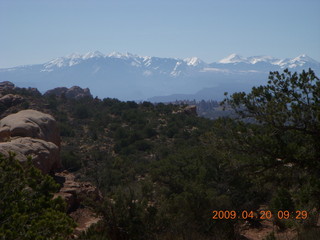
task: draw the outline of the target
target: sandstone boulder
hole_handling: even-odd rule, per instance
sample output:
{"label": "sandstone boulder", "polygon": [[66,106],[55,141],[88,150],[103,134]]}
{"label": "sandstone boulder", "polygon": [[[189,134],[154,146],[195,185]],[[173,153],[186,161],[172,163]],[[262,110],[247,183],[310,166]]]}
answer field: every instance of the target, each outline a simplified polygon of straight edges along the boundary
{"label": "sandstone boulder", "polygon": [[45,141],[40,139],[36,139],[28,137],[24,137],[15,139],[9,142],[4,142],[0,143],[0,153],[8,157],[9,152],[12,152],[16,154],[16,159],[23,163],[27,161],[27,157],[30,156],[35,166],[41,170],[45,174],[49,173],[49,172],[57,170],[61,168],[59,149],[54,143]]}
{"label": "sandstone boulder", "polygon": [[13,137],[28,137],[45,140],[46,141],[51,142],[60,147],[60,136],[57,124],[55,120],[51,115],[47,114],[34,110],[23,110],[17,113],[8,116],[4,118],[0,121],[0,142],[4,142]]}

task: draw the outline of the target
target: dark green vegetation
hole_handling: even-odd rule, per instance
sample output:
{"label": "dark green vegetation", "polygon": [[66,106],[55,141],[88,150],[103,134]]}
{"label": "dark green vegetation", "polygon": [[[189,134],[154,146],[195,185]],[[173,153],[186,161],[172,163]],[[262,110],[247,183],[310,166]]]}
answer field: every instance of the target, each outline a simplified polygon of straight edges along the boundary
{"label": "dark green vegetation", "polygon": [[13,156],[6,157],[0,156],[0,180],[1,184],[0,193],[0,239],[31,240],[64,239],[72,233],[74,225],[73,220],[65,214],[65,202],[60,198],[52,199],[52,193],[56,191],[59,187],[50,176],[45,176],[37,169],[32,165],[31,161],[22,166]]}
{"label": "dark green vegetation", "polygon": [[252,172],[258,173],[262,176],[272,176],[274,182],[278,184],[277,190],[273,195],[273,208],[278,209],[303,209],[310,210],[314,207],[319,210],[320,204],[320,122],[320,84],[319,80],[312,71],[293,74],[286,70],[281,74],[275,72],[270,74],[268,85],[252,89],[250,94],[239,93],[233,94],[227,102],[243,117],[254,118],[258,124],[238,124],[236,131],[231,134],[238,137],[232,139],[243,144],[230,143],[234,146],[241,146],[230,148],[226,144],[226,148],[230,149],[240,158],[245,157],[241,162],[237,161],[240,168],[250,166]]}
{"label": "dark green vegetation", "polygon": [[233,118],[237,117],[233,109],[229,108],[223,108],[218,101],[210,100],[205,101],[205,100],[198,101],[194,100],[183,100],[179,101],[171,102],[174,104],[185,105],[185,104],[189,105],[193,105],[196,106],[198,116],[203,117],[210,119],[215,120],[222,117],[229,117]]}
{"label": "dark green vegetation", "polygon": [[235,93],[223,102],[240,114],[240,119],[221,118],[214,121],[188,114],[183,111],[183,106],[147,103],[122,102],[115,99],[100,99],[84,98],[78,101],[52,96],[44,98],[40,97],[33,98],[40,110],[44,107],[59,121],[62,138],[62,160],[65,167],[71,171],[75,171],[79,178],[91,181],[96,184],[105,196],[105,203],[99,206],[93,206],[103,217],[102,221],[83,235],[80,239],[160,239],[236,239],[240,237],[239,227],[245,220],[212,220],[212,210],[256,211],[261,205],[265,205],[274,212],[281,210],[305,210],[309,212],[309,218],[305,220],[276,220],[275,224],[284,230],[290,227],[298,228],[300,239],[311,239],[320,232],[314,227],[320,206],[320,82],[312,71],[292,74],[286,70],[281,74],[277,72],[270,73],[270,80],[268,85],[251,89],[251,94]]}

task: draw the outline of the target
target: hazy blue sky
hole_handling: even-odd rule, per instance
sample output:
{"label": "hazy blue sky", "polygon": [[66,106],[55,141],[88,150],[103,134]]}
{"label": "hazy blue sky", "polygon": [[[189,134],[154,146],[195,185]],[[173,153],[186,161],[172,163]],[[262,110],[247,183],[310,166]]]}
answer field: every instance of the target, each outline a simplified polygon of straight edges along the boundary
{"label": "hazy blue sky", "polygon": [[140,55],[183,58],[197,56],[208,62],[216,61],[232,53],[237,53],[244,56],[263,55],[269,55],[280,58],[292,58],[304,53],[320,62],[320,0],[314,0],[108,0],[103,1],[89,0],[0,0],[0,68],[26,64],[43,63],[57,57],[68,55],[74,52],[83,53],[97,50],[103,53],[118,52],[128,52]]}

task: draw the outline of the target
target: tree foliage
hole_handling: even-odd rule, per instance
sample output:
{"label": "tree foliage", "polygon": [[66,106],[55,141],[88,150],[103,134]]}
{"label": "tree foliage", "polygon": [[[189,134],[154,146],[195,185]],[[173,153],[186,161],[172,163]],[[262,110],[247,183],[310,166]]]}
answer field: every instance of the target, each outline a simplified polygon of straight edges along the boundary
{"label": "tree foliage", "polygon": [[[235,239],[239,237],[239,226],[244,222],[240,219],[230,219],[212,220],[212,210],[255,211],[265,204],[271,211],[288,210],[307,210],[312,216],[312,210],[320,208],[320,146],[319,118],[320,114],[320,86],[319,79],[312,70],[294,73],[284,69],[283,73],[271,72],[268,83],[263,86],[255,87],[248,93],[234,93],[224,101],[229,111],[218,116],[227,116],[213,121],[184,113],[184,107],[173,104],[153,104],[146,102],[139,104],[132,102],[122,102],[116,99],[89,99],[77,100],[57,98],[52,112],[60,123],[64,145],[62,154],[63,163],[70,169],[78,170],[77,174],[83,179],[93,181],[106,196],[105,203],[97,206],[103,220],[88,231],[79,239],[203,239]],[[306,221],[292,222],[277,222],[283,230],[286,226],[301,226],[307,223],[313,226],[315,215]],[[203,112],[217,107],[214,103],[200,102]],[[236,112],[240,118],[235,120],[234,115],[228,116],[230,112]],[[299,230],[301,236],[308,232]]]}
{"label": "tree foliage", "polygon": [[226,147],[233,149],[233,153],[246,159],[236,163],[245,169],[249,169],[258,178],[263,176],[267,177],[275,184],[276,188],[286,188],[290,191],[297,206],[310,208],[314,207],[319,208],[320,202],[316,196],[320,194],[320,183],[318,178],[320,174],[320,80],[311,69],[297,73],[292,73],[286,69],[283,73],[275,72],[270,72],[269,80],[267,85],[253,88],[251,92],[247,94],[243,92],[233,94],[223,102],[232,107],[241,117],[241,121],[224,122],[224,128],[232,137],[227,141],[223,141]]}
{"label": "tree foliage", "polygon": [[0,155],[0,182],[1,186],[0,191],[0,239],[33,240],[56,239],[64,239],[73,232],[74,222],[65,213],[65,202],[60,198],[53,199],[53,194],[59,187],[50,176],[44,175],[32,165],[31,161],[22,166],[12,155],[5,157]]}
{"label": "tree foliage", "polygon": [[279,145],[273,149],[281,148],[282,152],[278,152],[276,157],[284,163],[293,163],[304,167],[308,167],[310,171],[315,169],[319,170],[320,148],[320,82],[318,78],[310,68],[308,72],[304,71],[301,74],[288,72],[287,68],[281,75],[279,72],[271,72],[267,86],[254,87],[249,94],[243,93],[234,93],[229,99],[225,100],[242,118],[252,118],[265,128],[269,134],[274,140],[274,145]]}

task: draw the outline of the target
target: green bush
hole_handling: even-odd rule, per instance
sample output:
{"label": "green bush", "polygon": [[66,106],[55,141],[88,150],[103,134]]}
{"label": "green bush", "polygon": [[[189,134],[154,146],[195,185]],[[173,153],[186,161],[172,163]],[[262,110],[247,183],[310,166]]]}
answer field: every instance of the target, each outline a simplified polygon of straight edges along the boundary
{"label": "green bush", "polygon": [[65,214],[65,203],[61,198],[53,199],[52,193],[58,190],[58,186],[50,176],[44,175],[32,165],[31,160],[22,166],[11,154],[9,157],[0,156],[0,213],[0,239],[23,239],[27,240],[64,239],[73,232],[74,221]]}
{"label": "green bush", "polygon": [[134,145],[137,150],[142,151],[146,151],[152,149],[152,144],[149,142],[145,140],[142,140],[135,142]]}
{"label": "green bush", "polygon": [[59,123],[60,135],[66,137],[74,137],[75,135],[75,131],[74,133],[73,127],[72,127],[66,123],[61,123],[63,122]]}
{"label": "green bush", "polygon": [[70,171],[75,171],[80,169],[81,167],[81,158],[78,156],[72,151],[68,151],[62,150],[60,154],[62,164],[64,167],[66,169]]}
{"label": "green bush", "polygon": [[276,212],[280,211],[278,210],[286,211],[286,210],[290,212],[294,211],[295,207],[294,208],[294,203],[292,199],[292,197],[288,190],[284,188],[280,188],[275,194],[272,199],[271,202],[271,208]]}
{"label": "green bush", "polygon": [[57,99],[55,95],[51,95],[47,97],[47,101],[48,107],[49,109],[56,110],[58,105],[58,103]]}
{"label": "green bush", "polygon": [[91,113],[89,109],[88,105],[84,104],[80,104],[75,107],[74,112],[75,117],[76,117],[80,119],[86,119],[90,117],[91,115]]}
{"label": "green bush", "polygon": [[150,127],[146,127],[143,131],[144,134],[147,138],[151,138],[157,135],[158,134],[156,130],[155,129]]}

